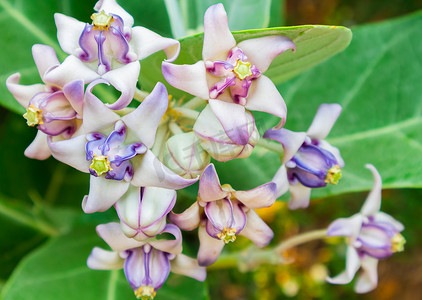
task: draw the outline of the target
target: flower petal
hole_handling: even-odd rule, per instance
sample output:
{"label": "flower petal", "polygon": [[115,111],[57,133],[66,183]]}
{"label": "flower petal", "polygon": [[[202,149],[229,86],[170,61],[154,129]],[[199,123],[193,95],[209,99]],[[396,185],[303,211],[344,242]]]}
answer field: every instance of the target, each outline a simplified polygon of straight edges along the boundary
{"label": "flower petal", "polygon": [[132,159],[132,163],[134,168],[134,175],[132,179],[131,183],[136,186],[149,186],[162,187],[172,189],[180,189],[185,187],[191,185],[197,181],[197,179],[186,179],[176,174],[161,163],[161,161],[149,150],[141,157],[136,157]]}
{"label": "flower petal", "polygon": [[123,180],[121,181],[109,179],[105,179],[104,177],[100,177],[90,176],[90,186],[89,195],[84,197],[82,207],[85,213],[91,213],[103,211],[107,210],[121,198],[125,193],[129,187],[129,183]]}
{"label": "flower petal", "polygon": [[42,131],[38,131],[36,136],[32,143],[27,147],[24,153],[24,155],[28,157],[33,159],[44,160],[50,157],[51,153],[50,149],[48,146],[48,141],[47,143],[48,136],[44,133]]}
{"label": "flower petal", "polygon": [[96,72],[91,69],[76,57],[70,54],[59,66],[50,69],[44,74],[43,81],[48,84],[55,85],[63,87],[67,83],[77,80],[81,80],[85,83],[88,83],[100,77],[100,75]]}
{"label": "flower petal", "polygon": [[144,242],[140,242],[130,238],[126,237],[122,231],[121,231],[119,223],[112,222],[105,224],[101,224],[96,227],[96,230],[99,236],[116,252],[122,252],[128,249],[140,247],[144,245]]}
{"label": "flower petal", "polygon": [[250,39],[240,42],[237,46],[245,53],[251,63],[257,66],[260,72],[263,73],[267,70],[274,58],[289,49],[296,50],[296,47],[292,40],[284,36],[279,35],[277,36],[267,36],[258,38]]}
{"label": "flower petal", "polygon": [[140,65],[139,61],[135,61],[118,68],[105,73],[102,78],[108,81],[115,88],[121,92],[121,96],[115,102],[111,104],[107,104],[108,108],[115,110],[119,110],[125,108],[132,101],[136,88],[136,84],[138,80],[140,69]]}
{"label": "flower petal", "polygon": [[198,227],[198,226],[200,222],[200,207],[198,203],[199,202],[194,202],[191,206],[182,213],[180,214],[170,213],[169,218],[169,220],[185,231],[189,231],[193,230]]}
{"label": "flower petal", "polygon": [[364,215],[369,216],[376,214],[380,210],[381,202],[382,182],[381,177],[377,170],[373,165],[369,164],[365,165],[365,167],[369,169],[371,171],[374,178],[374,185],[367,198],[361,209],[361,213]]}
{"label": "flower petal", "polygon": [[295,184],[291,184],[289,188],[289,189],[291,196],[290,200],[288,205],[289,209],[294,210],[300,208],[305,208],[309,206],[311,188],[306,187],[300,183],[298,182]]}
{"label": "flower petal", "polygon": [[49,89],[46,85],[42,84],[27,85],[23,85],[19,84],[20,77],[20,73],[14,73],[8,77],[6,81],[6,85],[8,89],[13,95],[18,102],[25,108],[27,108],[32,97],[38,93],[45,92],[49,91]]}
{"label": "flower petal", "polygon": [[216,117],[217,117],[223,127],[226,134],[232,141],[238,145],[244,145],[248,144],[249,138],[249,121],[246,115],[245,109],[243,106],[218,100],[213,100],[209,99],[209,104]]}
{"label": "flower petal", "polygon": [[284,153],[283,156],[283,163],[289,161],[297,152],[305,140],[306,138],[306,133],[302,132],[294,132],[283,128],[281,129],[274,129],[270,128],[264,133],[263,138],[271,139],[280,142],[283,146]]}
{"label": "flower petal", "polygon": [[67,84],[63,87],[63,92],[65,96],[70,103],[73,109],[81,116],[82,116],[83,111],[84,89],[84,84],[82,80],[76,80],[78,81],[74,81]]}
{"label": "flower petal", "polygon": [[89,85],[86,90],[85,99],[83,118],[83,127],[85,132],[89,133],[98,132],[107,129],[108,127],[112,128],[116,122],[120,119],[120,116],[105,106],[103,102],[99,99],[92,93],[92,89],[99,83],[107,83],[103,80],[96,80]]}
{"label": "flower petal", "polygon": [[211,162],[205,169],[200,178],[198,194],[200,201],[207,202],[213,201],[225,198],[228,194],[228,192],[222,190],[220,182],[215,168]]}
{"label": "flower petal", "polygon": [[276,199],[283,195],[284,194],[289,190],[289,184],[287,176],[287,170],[284,164],[278,169],[277,173],[274,176],[272,180],[276,185]]}
{"label": "flower petal", "polygon": [[198,230],[200,245],[198,253],[198,264],[201,266],[208,266],[214,263],[218,258],[225,244],[222,240],[216,239],[208,235],[204,225],[200,225]]}
{"label": "flower petal", "polygon": [[168,94],[164,84],[158,82],[154,89],[142,102],[137,109],[122,118],[122,120],[133,132],[139,139],[139,140],[149,148],[151,148],[155,140],[155,135],[159,124],[168,107]]}
{"label": "flower petal", "polygon": [[46,71],[55,66],[58,66],[60,63],[55,52],[53,48],[47,45],[35,44],[32,48],[32,54],[41,78],[43,78],[44,75]]}
{"label": "flower petal", "polygon": [[92,269],[101,270],[114,270],[123,268],[124,261],[117,252],[104,250],[98,247],[94,247],[87,260],[87,266]]}
{"label": "flower petal", "polygon": [[169,84],[179,89],[201,98],[204,99],[209,99],[209,89],[207,84],[206,75],[206,71],[205,66],[203,61],[199,61],[192,65],[176,65],[171,63],[165,62],[162,63],[162,72],[164,77]]}
{"label": "flower petal", "polygon": [[176,256],[174,260],[170,261],[171,269],[173,273],[179,274],[191,277],[199,281],[204,281],[206,278],[206,268],[199,266],[198,261],[185,255],[181,254],[180,254]]}
{"label": "flower petal", "polygon": [[57,29],[57,36],[60,46],[63,50],[65,52],[69,54],[75,54],[75,50],[79,47],[79,39],[85,27],[85,23],[79,21],[73,18],[59,13],[55,13],[54,17]]}
{"label": "flower petal", "polygon": [[254,210],[249,210],[246,214],[247,222],[245,228],[238,234],[246,237],[259,247],[264,247],[268,245],[272,239],[274,234],[270,227],[262,220]]}
{"label": "flower petal", "polygon": [[375,223],[384,223],[391,224],[396,230],[400,232],[404,230],[404,225],[400,222],[394,219],[394,218],[387,214],[383,212],[378,212],[374,215],[373,216],[374,220],[372,221]]}
{"label": "flower petal", "polygon": [[138,60],[141,60],[160,50],[164,50],[167,56],[167,62],[172,62],[176,59],[179,54],[180,50],[180,44],[178,40],[163,37],[144,27],[137,26],[132,28],[132,36],[130,42],[130,44],[135,48],[133,49],[138,56]]}
{"label": "flower petal", "polygon": [[281,118],[280,124],[275,127],[277,128],[282,128],[286,120],[287,108],[284,100],[271,80],[263,75],[254,81],[253,81],[249,91],[249,93],[245,107],[250,110],[266,112]]}
{"label": "flower petal", "polygon": [[265,184],[248,191],[237,191],[233,192],[233,195],[248,208],[252,209],[256,209],[265,207],[269,207],[275,203],[276,197],[276,185],[273,181]]}
{"label": "flower petal", "polygon": [[158,220],[165,218],[167,214],[171,211],[175,204],[177,195],[175,190],[153,187],[145,187],[144,189],[138,224],[143,227],[148,226],[152,224]]}
{"label": "flower petal", "polygon": [[325,280],[330,283],[335,284],[346,284],[350,282],[353,278],[359,268],[360,268],[361,264],[358,254],[355,248],[349,246],[347,250],[346,265],[346,270],[341,273],[335,277],[333,278],[329,277]]}
{"label": "flower petal", "polygon": [[374,258],[369,256],[365,256],[361,261],[362,265],[362,271],[363,271],[358,278],[357,283],[356,281],[355,289],[356,293],[366,293],[371,291],[376,288],[378,281],[378,277],[377,270],[378,260]]}
{"label": "flower petal", "polygon": [[133,17],[128,13],[119,5],[117,3],[115,0],[100,0],[95,4],[94,9],[94,10],[99,11],[99,12],[103,10],[107,13],[110,14],[110,13],[118,15],[119,17],[123,19],[124,25],[126,27],[132,27],[134,22]]}
{"label": "flower petal", "polygon": [[53,141],[52,139],[48,139],[48,144],[52,154],[54,158],[77,169],[78,170],[87,173],[89,172],[89,168],[90,162],[86,160],[86,154],[85,150],[86,140],[84,135],[80,135],[67,140]]}
{"label": "flower petal", "polygon": [[353,216],[348,218],[341,218],[336,220],[330,224],[327,230],[327,236],[338,236],[357,237],[360,231],[362,224],[363,220],[363,216],[361,214],[357,214]]}
{"label": "flower petal", "polygon": [[162,233],[169,233],[173,235],[175,239],[169,240],[157,240],[149,242],[150,245],[155,248],[161,251],[171,253],[177,255],[181,253],[182,251],[182,235],[180,230],[176,225],[172,224],[167,224]]}
{"label": "flower petal", "polygon": [[339,116],[342,109],[339,104],[321,104],[319,107],[317,112],[312,122],[312,123],[307,132],[308,136],[312,139],[321,140],[325,138],[329,133],[334,124]]}
{"label": "flower petal", "polygon": [[222,4],[220,3],[209,7],[205,13],[204,18],[204,39],[202,55],[204,60],[222,60],[222,61],[226,60],[228,53],[236,44],[235,40],[229,29],[227,15]]}

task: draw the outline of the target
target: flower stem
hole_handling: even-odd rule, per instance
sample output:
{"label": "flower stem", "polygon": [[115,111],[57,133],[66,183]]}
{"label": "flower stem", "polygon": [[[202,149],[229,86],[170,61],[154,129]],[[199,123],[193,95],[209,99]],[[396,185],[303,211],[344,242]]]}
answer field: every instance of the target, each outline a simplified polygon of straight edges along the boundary
{"label": "flower stem", "polygon": [[282,154],[284,153],[283,147],[282,145],[275,142],[269,141],[271,140],[263,139],[262,138],[258,141],[257,145],[266,149],[277,153]]}
{"label": "flower stem", "polygon": [[149,93],[138,89],[137,87],[135,90],[134,99],[140,102],[142,102],[149,94]]}
{"label": "flower stem", "polygon": [[151,150],[159,159],[159,157],[162,151],[162,149],[166,140],[167,135],[168,131],[168,124],[169,123],[165,122],[161,124],[160,124],[157,130],[156,135],[155,142]]}
{"label": "flower stem", "polygon": [[189,100],[189,101],[185,103],[181,106],[182,108],[195,109],[202,105],[207,101],[203,99],[198,97],[195,97]]}
{"label": "flower stem", "polygon": [[189,108],[181,107],[175,107],[177,108],[172,109],[182,117],[194,120],[196,120],[199,115],[199,112],[195,110]]}
{"label": "flower stem", "polygon": [[175,135],[179,134],[183,134],[185,132],[175,123],[177,122],[171,121],[169,123],[169,128],[171,132]]}
{"label": "flower stem", "polygon": [[297,246],[314,240],[326,238],[326,229],[322,229],[304,233],[285,240],[275,247],[267,249],[260,249],[255,246],[252,246],[239,252],[235,252],[221,255],[216,263],[208,267],[209,270],[238,267],[241,271],[245,271],[253,269],[262,264],[268,264],[277,265],[285,263],[283,256],[283,252]]}

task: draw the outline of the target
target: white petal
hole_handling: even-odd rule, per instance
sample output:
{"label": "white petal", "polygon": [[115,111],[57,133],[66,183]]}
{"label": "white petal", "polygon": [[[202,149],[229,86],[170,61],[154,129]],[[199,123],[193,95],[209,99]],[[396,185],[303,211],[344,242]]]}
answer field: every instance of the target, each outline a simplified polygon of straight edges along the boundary
{"label": "white petal", "polygon": [[172,62],[176,59],[179,54],[180,50],[180,45],[179,41],[172,39],[163,37],[144,27],[137,26],[132,29],[132,36],[130,42],[130,44],[135,48],[133,49],[138,56],[138,60],[141,60],[158,51],[162,50],[166,53],[167,57],[167,62]]}
{"label": "white petal", "polygon": [[41,160],[47,159],[51,154],[50,148],[48,147],[47,136],[46,134],[41,131],[38,131],[36,136],[32,143],[27,147],[24,153],[24,155],[28,157],[29,158]]}
{"label": "white petal", "polygon": [[225,198],[229,192],[222,190],[220,182],[214,166],[211,162],[205,169],[200,178],[198,194],[200,201],[207,202],[213,201]]}
{"label": "white petal", "polygon": [[216,239],[208,235],[207,230],[206,232],[205,226],[201,225],[198,230],[200,245],[198,253],[198,262],[200,266],[208,266],[214,263],[218,258],[225,244],[222,240]]}
{"label": "white petal", "polygon": [[49,147],[54,158],[75,168],[80,171],[88,173],[89,171],[90,162],[86,160],[86,152],[85,147],[87,142],[84,135],[80,135],[72,138],[68,140],[54,141],[48,140]]}
{"label": "white petal", "polygon": [[238,234],[246,237],[259,247],[264,247],[268,245],[272,239],[274,235],[273,231],[270,228],[258,215],[254,210],[250,210],[246,213],[247,221],[245,228]]}
{"label": "white petal", "polygon": [[294,185],[290,185],[289,189],[291,196],[291,197],[289,201],[288,208],[294,210],[300,208],[305,208],[309,206],[311,188],[306,187],[302,185],[302,184],[298,182],[298,183]]}
{"label": "white petal", "polygon": [[14,73],[8,77],[6,81],[6,85],[8,89],[13,95],[18,102],[25,108],[27,108],[32,97],[36,94],[42,92],[46,92],[50,89],[46,85],[42,84],[26,85],[19,85],[20,75],[19,73]]}
{"label": "white petal", "polygon": [[339,104],[321,104],[319,107],[317,112],[312,122],[312,123],[307,132],[308,136],[312,139],[320,140],[324,139],[328,135],[330,131],[340,114],[342,109]]}
{"label": "white petal", "polygon": [[280,124],[276,128],[281,128],[284,124],[286,120],[287,108],[284,100],[271,80],[263,75],[254,81],[253,81],[251,86],[245,107],[250,110],[266,112],[281,118]]}
{"label": "white petal", "polygon": [[137,136],[141,142],[149,148],[151,148],[155,140],[155,135],[159,124],[168,107],[168,94],[164,85],[159,82],[154,89],[142,102],[137,109],[122,118],[122,120],[133,132]]}
{"label": "white petal", "polygon": [[84,29],[86,24],[75,19],[71,17],[59,13],[55,13],[54,17],[57,29],[57,36],[60,46],[63,50],[65,52],[69,54],[75,54],[75,50],[79,48],[79,39]]}
{"label": "white petal", "polygon": [[236,45],[236,41],[230,31],[228,25],[227,15],[222,4],[220,3],[209,7],[205,13],[204,18],[204,41],[202,54],[204,60],[213,60],[211,61],[220,60],[226,60],[228,52]]}
{"label": "white petal", "polygon": [[280,129],[269,129],[265,132],[263,137],[265,138],[274,140],[282,144],[284,153],[283,154],[283,163],[285,163],[291,159],[297,152],[302,145],[306,138],[306,133],[302,132],[295,132],[282,128]]}
{"label": "white petal", "polygon": [[274,182],[270,182],[248,191],[237,191],[233,192],[234,197],[238,199],[241,202],[248,208],[252,209],[256,209],[265,207],[269,207],[273,205],[276,199],[276,185]]}
{"label": "white petal", "polygon": [[283,164],[278,170],[276,174],[274,176],[272,180],[276,185],[277,186],[276,195],[276,199],[285,194],[289,189],[289,184],[287,176],[287,171],[285,165]]}
{"label": "white petal", "polygon": [[274,58],[285,51],[289,49],[296,50],[295,45],[292,40],[284,36],[277,35],[275,36],[267,36],[258,38],[250,39],[240,42],[237,46],[245,53],[251,63],[257,66],[260,72],[263,73],[267,70]]}
{"label": "white petal", "polygon": [[204,99],[209,99],[209,89],[207,84],[206,75],[206,71],[205,66],[203,61],[199,61],[192,65],[176,65],[171,63],[165,62],[162,63],[162,72],[164,77],[169,84],[179,89],[201,98]]}
{"label": "white petal", "polygon": [[173,235],[175,239],[167,240],[157,240],[149,242],[149,243],[152,247],[157,249],[161,251],[171,253],[177,255],[181,253],[182,251],[182,235],[180,230],[176,225],[172,224],[167,224],[162,233],[169,233]]}
{"label": "white petal", "polygon": [[359,257],[356,251],[353,247],[348,247],[347,251],[346,264],[346,270],[335,277],[333,278],[329,277],[325,280],[330,283],[335,284],[345,284],[350,283],[359,268],[361,264]]}
{"label": "white petal", "polygon": [[87,266],[92,269],[101,270],[112,270],[119,269],[123,268],[124,261],[117,252],[104,250],[98,247],[94,247],[88,258],[87,262]]}
{"label": "white petal", "polygon": [[171,213],[169,216],[170,221],[177,225],[180,228],[185,231],[189,231],[193,230],[199,226],[201,214],[200,209],[200,205],[199,207],[198,202],[194,202],[191,206],[182,213],[180,214]]}
{"label": "white petal", "polygon": [[111,179],[106,179],[102,177],[97,177],[90,175],[90,186],[89,195],[83,199],[82,207],[85,213],[90,213],[102,211],[106,211],[122,197],[125,193],[129,187],[129,183],[125,181],[119,181]]}
{"label": "white petal", "polygon": [[369,256],[364,256],[366,257],[362,259],[362,272],[358,278],[357,283],[356,281],[355,289],[356,293],[366,293],[371,291],[376,288],[378,281],[378,277],[377,270],[378,260],[374,258]]}
{"label": "white petal", "polygon": [[375,224],[376,223],[381,222],[392,224],[395,228],[396,230],[400,232],[404,230],[404,225],[400,222],[394,219],[394,218],[387,214],[383,212],[379,212],[374,215],[373,215]]}
{"label": "white petal", "polygon": [[349,218],[341,218],[336,220],[330,224],[327,230],[327,236],[338,236],[357,237],[360,231],[362,224],[363,220],[363,216],[361,214],[357,214]]}
{"label": "white petal", "polygon": [[374,185],[367,198],[361,209],[361,213],[364,215],[369,216],[373,215],[378,212],[379,212],[381,204],[382,181],[380,175],[377,170],[373,165],[369,164],[368,163],[365,167],[369,169],[372,173],[374,178]]}
{"label": "white petal", "polygon": [[60,64],[60,63],[55,52],[53,48],[47,45],[35,44],[32,48],[32,54],[41,78],[43,78],[44,75],[47,70]]}
{"label": "white petal", "polygon": [[134,239],[129,238],[121,231],[119,223],[111,222],[112,223],[103,224],[96,226],[96,230],[99,236],[116,252],[122,252],[129,249],[133,248],[137,248],[142,246],[146,243],[137,241]]}
{"label": "white petal", "polygon": [[174,260],[170,261],[171,267],[171,271],[174,273],[183,275],[191,277],[199,281],[204,281],[206,278],[206,268],[204,267],[199,266],[198,261],[185,255],[181,254],[180,254],[176,256]]}

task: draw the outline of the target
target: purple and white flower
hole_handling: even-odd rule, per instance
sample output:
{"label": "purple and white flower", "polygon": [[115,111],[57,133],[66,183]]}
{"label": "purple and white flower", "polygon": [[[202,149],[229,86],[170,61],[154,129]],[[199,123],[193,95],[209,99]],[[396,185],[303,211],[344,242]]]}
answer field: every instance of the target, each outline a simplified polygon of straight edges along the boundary
{"label": "purple and white flower", "polygon": [[117,200],[125,194],[131,184],[140,187],[152,186],[173,189],[180,189],[193,183],[198,179],[185,179],[179,176],[163,165],[149,149],[154,143],[156,130],[168,106],[168,96],[166,88],[162,83],[158,83],[149,96],[132,112],[122,117],[108,108],[92,93],[92,88],[102,80],[99,80],[90,84],[86,91],[83,121],[83,129],[86,134],[64,141],[57,141],[49,140],[49,145],[53,156],[58,160],[70,165],[79,170],[91,174],[91,179],[89,195],[85,197],[82,206],[85,212],[89,213],[99,211],[104,211],[111,207]]}
{"label": "purple and white flower", "polygon": [[120,222],[122,232],[129,237],[141,241],[154,237],[162,231],[166,225],[166,216],[171,211],[175,204],[177,195],[175,190],[153,187],[136,187],[131,185],[125,194],[116,202],[115,206]]}
{"label": "purple and white flower", "polygon": [[92,269],[105,270],[111,270],[124,268],[125,275],[135,294],[138,299],[153,299],[157,291],[163,284],[166,280],[170,271],[194,278],[200,281],[204,281],[206,277],[206,272],[205,268],[198,265],[197,261],[182,254],[182,236],[179,228],[172,224],[167,224],[162,233],[170,234],[175,238],[172,240],[163,240],[151,239],[147,241],[140,242],[130,238],[123,234],[118,223],[109,223],[97,226],[97,232],[104,241],[110,246],[113,251],[105,250],[101,248],[95,247],[88,258],[87,263],[88,267]]}
{"label": "purple and white flower", "polygon": [[[194,125],[193,129],[197,137],[199,138],[201,146],[215,159],[219,161],[226,161],[237,158],[246,158],[250,156],[255,146],[259,140],[259,133],[256,127],[254,118],[251,112],[245,110],[243,113],[245,117],[246,124],[244,124],[248,131],[246,136],[238,136],[242,131],[233,130],[229,131],[223,125],[213,112],[211,106],[207,105],[199,115]],[[226,103],[227,106],[232,107],[236,107],[236,104]],[[222,104],[218,103],[215,105],[219,106]]]}
{"label": "purple and white flower", "polygon": [[236,241],[236,235],[241,235],[246,237],[260,247],[266,246],[271,240],[273,236],[273,232],[258,215],[253,209],[257,209],[270,206],[275,202],[276,185],[272,182],[268,183],[248,191],[236,191],[228,185],[221,186],[214,165],[210,164],[204,171],[200,179],[199,185],[198,200],[184,212],[180,214],[170,214],[169,219],[184,230],[193,230],[199,226],[199,234],[200,246],[198,254],[198,259],[199,265],[206,266],[213,264],[218,258],[225,244]]}
{"label": "purple and white flower", "polygon": [[85,23],[59,13],[55,14],[55,20],[58,31],[57,35],[60,46],[69,55],[61,65],[49,71],[46,75],[46,80],[57,85],[62,85],[76,79],[83,79],[86,84],[98,78],[105,79],[118,90],[122,93],[119,99],[108,107],[117,110],[126,107],[132,99],[135,91],[140,69],[139,61],[158,51],[162,50],[166,52],[169,61],[175,60],[179,53],[180,47],[179,41],[163,37],[143,27],[138,26],[132,27],[134,23],[132,16],[128,13],[113,0],[99,0],[93,8],[98,12],[91,15],[92,24]]}
{"label": "purple and white flower", "polygon": [[340,274],[333,278],[329,277],[327,281],[334,284],[347,284],[352,280],[359,268],[363,269],[355,285],[355,291],[359,293],[366,293],[377,287],[377,268],[378,260],[391,256],[393,253],[403,251],[405,240],[400,232],[404,230],[404,226],[389,215],[380,211],[381,201],[382,182],[380,175],[374,166],[369,164],[365,166],[372,171],[374,179],[374,185],[365,202],[360,212],[348,218],[342,218],[337,220],[330,224],[327,231],[327,236],[344,236],[348,238],[348,245],[346,261],[346,270]]}
{"label": "purple and white flower", "polygon": [[51,68],[55,68],[60,64],[53,48],[45,45],[36,44],[32,48],[32,54],[42,80],[46,84],[23,85],[19,84],[20,78],[20,73],[11,74],[6,81],[6,86],[16,99],[26,110],[24,117],[27,121],[28,126],[37,126],[38,132],[36,138],[24,152],[27,157],[38,159],[45,159],[49,157],[51,153],[47,143],[47,136],[59,136],[63,139],[67,139],[71,137],[81,125],[84,91],[84,82],[80,80],[73,81],[62,86],[52,85],[45,81],[45,75]]}
{"label": "purple and white flower", "polygon": [[266,71],[275,57],[289,49],[295,50],[295,45],[289,38],[279,35],[269,36],[245,40],[237,43],[230,31],[228,25],[227,15],[222,4],[217,4],[208,8],[204,17],[204,39],[202,55],[203,60],[191,65],[176,65],[166,62],[162,64],[163,75],[170,84],[177,88],[204,99],[210,99],[209,103],[213,111],[232,140],[239,144],[246,141],[248,134],[247,123],[245,117],[245,109],[267,112],[281,118],[280,128],[284,123],[287,111],[285,103],[275,86],[270,79],[262,74]]}
{"label": "purple and white flower", "polygon": [[291,195],[289,205],[289,209],[306,208],[309,204],[311,189],[325,186],[329,183],[336,184],[341,177],[341,168],[344,167],[344,162],[338,149],[329,144],[325,139],[338,117],[341,111],[341,106],[337,104],[323,104],[320,105],[311,125],[306,133],[302,132],[293,132],[284,128],[280,129],[270,129],[266,131],[263,137],[277,141],[281,143],[284,149],[283,164],[277,172],[273,179],[277,186],[277,198],[289,190]]}

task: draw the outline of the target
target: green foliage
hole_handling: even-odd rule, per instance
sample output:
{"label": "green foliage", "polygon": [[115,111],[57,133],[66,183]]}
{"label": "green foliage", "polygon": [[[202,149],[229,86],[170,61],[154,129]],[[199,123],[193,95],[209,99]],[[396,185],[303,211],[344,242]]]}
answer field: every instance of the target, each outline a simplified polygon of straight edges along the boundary
{"label": "green foliage", "polygon": [[[306,132],[320,103],[340,103],[344,109],[327,140],[339,148],[346,164],[343,170],[343,176],[338,185],[312,191],[314,198],[370,189],[373,183],[371,173],[363,167],[367,163],[375,164],[382,176],[384,188],[422,187],[421,143],[422,139],[422,109],[420,91],[422,40],[413,38],[422,24],[422,14],[416,14],[411,16],[377,24],[359,27],[353,30],[354,38],[347,50],[326,62],[294,79],[278,86],[288,106],[287,129]],[[263,150],[253,153],[253,158],[245,161],[235,160],[219,166],[218,171],[226,173],[224,182],[234,182],[234,186],[250,188],[257,185],[257,180],[263,183],[271,179],[279,166],[278,156]],[[277,124],[276,118],[271,118],[263,114],[256,114],[258,127],[263,131]],[[232,176],[234,170],[243,176]]]}

